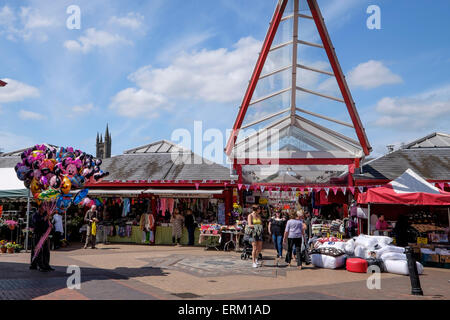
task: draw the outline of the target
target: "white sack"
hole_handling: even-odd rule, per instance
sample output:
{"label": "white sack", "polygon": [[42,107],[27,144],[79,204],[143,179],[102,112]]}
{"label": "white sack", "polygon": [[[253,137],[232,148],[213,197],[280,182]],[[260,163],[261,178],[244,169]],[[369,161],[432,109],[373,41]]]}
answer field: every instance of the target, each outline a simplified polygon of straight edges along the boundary
{"label": "white sack", "polygon": [[[408,265],[406,260],[385,260],[384,263],[386,271],[390,273],[405,275],[409,275]],[[418,273],[418,275],[423,274],[424,268],[422,264],[418,262],[416,262]]]}
{"label": "white sack", "polygon": [[314,266],[322,268],[331,269],[336,269],[345,266],[346,257],[347,256],[343,255],[336,257],[334,257],[326,255],[318,254],[312,254],[311,257],[311,262]]}
{"label": "white sack", "polygon": [[345,247],[344,250],[347,254],[352,255],[354,254],[355,248],[355,242],[352,238],[351,240],[349,240],[345,243]]}
{"label": "white sack", "polygon": [[377,258],[381,258],[382,255],[389,252],[400,253],[404,253],[405,249],[403,247],[399,247],[391,245],[388,245],[378,250],[375,250],[377,257]]}
{"label": "white sack", "polygon": [[402,253],[392,252],[386,252],[381,255],[381,258],[383,261],[388,260],[407,260],[406,255]]}
{"label": "white sack", "polygon": [[355,245],[357,246],[361,246],[367,249],[374,249],[378,242],[375,238],[369,236],[363,235],[359,235],[355,240]]}
{"label": "white sack", "polygon": [[346,242],[325,242],[321,245],[319,246],[322,248],[327,248],[325,247],[335,248],[340,250],[345,251],[345,248]]}
{"label": "white sack", "polygon": [[364,259],[367,258],[367,249],[365,247],[358,245],[357,244],[354,250],[354,256]]}

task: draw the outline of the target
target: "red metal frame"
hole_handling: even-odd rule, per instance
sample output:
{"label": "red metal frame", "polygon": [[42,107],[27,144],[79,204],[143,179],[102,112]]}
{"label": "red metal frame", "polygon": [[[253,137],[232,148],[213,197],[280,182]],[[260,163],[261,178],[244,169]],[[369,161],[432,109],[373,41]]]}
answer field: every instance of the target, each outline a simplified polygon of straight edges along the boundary
{"label": "red metal frame", "polygon": [[273,42],[276,32],[281,21],[284,11],[289,0],[280,0],[276,8],[267,34],[260,54],[254,70],[240,109],[237,118],[233,127],[233,130],[226,147],[226,154],[229,155],[236,142],[238,131],[241,127],[246,113],[257,85],[258,80],[261,74],[263,68],[271,46]]}
{"label": "red metal frame", "polygon": [[328,57],[340,89],[358,137],[360,143],[365,155],[369,155],[372,149],[370,145],[362,124],[357,110],[338,60],[330,38],[319,7],[316,0],[307,0],[309,7]]}
{"label": "red metal frame", "polygon": [[[342,94],[361,146],[365,155],[369,155],[372,149],[370,145],[346,81],[336,55],[323,18],[316,0],[307,0],[311,12],[325,49]],[[279,25],[287,3],[287,1],[280,0],[276,8],[260,54],[245,95],[240,109],[234,125],[232,133],[228,141],[225,151],[228,156],[231,154],[232,149],[236,143],[238,132],[242,125],[246,113],[268,54]]]}

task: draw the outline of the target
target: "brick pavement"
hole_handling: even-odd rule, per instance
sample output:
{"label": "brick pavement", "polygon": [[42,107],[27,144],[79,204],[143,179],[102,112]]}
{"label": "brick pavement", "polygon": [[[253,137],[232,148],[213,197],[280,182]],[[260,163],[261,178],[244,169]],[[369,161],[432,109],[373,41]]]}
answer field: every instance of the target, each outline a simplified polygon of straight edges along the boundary
{"label": "brick pavement", "polygon": [[[366,286],[367,275],[352,273],[342,270],[330,270],[307,267],[300,271],[295,268],[275,267],[272,256],[276,255],[273,250],[264,250],[265,259],[263,267],[255,270],[251,266],[250,261],[241,261],[239,253],[229,252],[205,251],[201,248],[183,247],[127,245],[120,244],[100,245],[98,250],[84,250],[75,245],[60,251],[52,251],[51,263],[57,270],[49,273],[28,270],[29,254],[0,255],[0,299],[45,299],[74,300],[93,299],[97,300],[112,299],[126,300],[131,299],[147,300],[162,299],[279,299],[283,300],[292,299],[416,299],[435,300],[450,299],[450,270],[426,268],[421,280],[425,297],[414,297],[410,295],[410,286],[409,277],[390,274],[382,274],[382,290],[368,290]],[[81,290],[71,290],[66,287],[67,276],[66,269],[68,265],[78,265],[81,269]]]}

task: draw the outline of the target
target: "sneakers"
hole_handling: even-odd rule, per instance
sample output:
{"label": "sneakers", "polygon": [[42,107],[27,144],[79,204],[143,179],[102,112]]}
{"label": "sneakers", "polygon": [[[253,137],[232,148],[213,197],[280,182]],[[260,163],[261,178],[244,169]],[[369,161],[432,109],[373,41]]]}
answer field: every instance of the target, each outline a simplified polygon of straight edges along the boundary
{"label": "sneakers", "polygon": [[258,268],[259,267],[257,263],[253,263],[252,266],[254,268]]}

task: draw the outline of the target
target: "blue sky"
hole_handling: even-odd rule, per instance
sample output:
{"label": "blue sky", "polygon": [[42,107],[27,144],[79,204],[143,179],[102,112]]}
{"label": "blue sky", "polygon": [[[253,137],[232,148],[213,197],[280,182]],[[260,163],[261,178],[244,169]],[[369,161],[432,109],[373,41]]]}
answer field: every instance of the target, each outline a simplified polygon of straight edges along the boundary
{"label": "blue sky", "polygon": [[[226,0],[72,1],[0,1],[0,79],[10,79],[8,87],[0,88],[0,146],[5,152],[44,142],[60,145],[70,145],[94,153],[96,132],[103,132],[107,122],[112,133],[112,154],[120,154],[125,150],[161,139],[169,139],[176,128],[193,129],[193,120],[202,120],[204,129],[217,128],[224,131],[232,126],[275,5],[275,0]],[[450,113],[450,42],[446,33],[450,28],[450,2],[446,0],[416,0],[412,1],[318,0],[339,59],[376,156],[385,152],[387,145],[410,141],[435,131],[449,133]],[[373,3],[381,8],[381,30],[370,30],[366,27],[367,7]],[[66,29],[67,10],[68,5],[78,5],[81,10],[81,30]]]}

